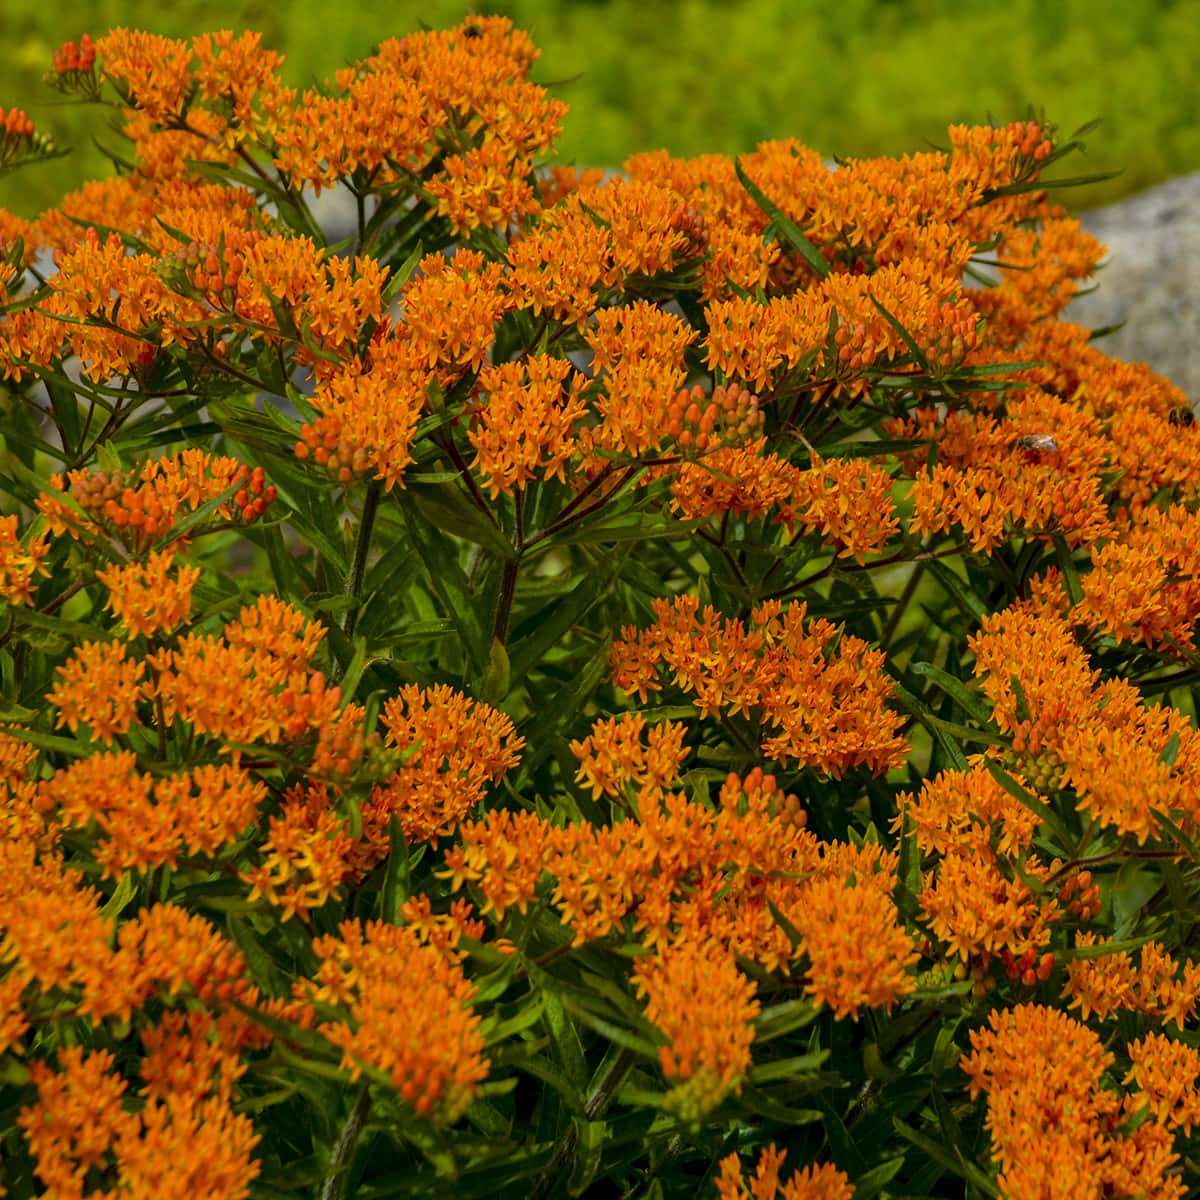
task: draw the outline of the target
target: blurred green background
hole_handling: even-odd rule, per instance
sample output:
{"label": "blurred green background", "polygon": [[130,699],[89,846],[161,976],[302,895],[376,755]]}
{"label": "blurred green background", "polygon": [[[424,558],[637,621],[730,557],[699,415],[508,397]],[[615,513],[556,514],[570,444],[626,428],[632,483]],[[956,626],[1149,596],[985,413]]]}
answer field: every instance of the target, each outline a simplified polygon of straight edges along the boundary
{"label": "blurred green background", "polygon": [[[530,32],[544,52],[533,74],[572,105],[560,147],[562,160],[614,167],[635,151],[663,147],[679,155],[746,151],[765,138],[795,137],[829,155],[896,154],[942,143],[948,123],[1024,118],[1031,103],[1067,133],[1097,116],[1105,122],[1087,138],[1088,156],[1070,160],[1069,175],[1124,169],[1118,179],[1061,194],[1074,209],[1104,204],[1175,174],[1200,169],[1200,0],[1008,0],[985,5],[962,0],[839,0],[835,4],[782,0],[656,2],[652,0],[505,0],[474,6],[473,11],[504,13]],[[472,10],[460,0],[351,0],[335,5],[244,0],[217,5],[201,0],[176,0],[169,8],[144,0],[4,0],[0,21],[5,66],[0,104],[25,106],[37,124],[77,150],[70,158],[0,179],[0,205],[27,217],[52,204],[66,190],[107,171],[107,163],[91,145],[93,135],[106,133],[106,115],[101,110],[59,105],[40,81],[59,43],[122,24],[180,37],[217,28],[258,29],[268,45],[286,54],[289,82],[305,85],[368,53],[379,40],[420,28],[450,26]]]}

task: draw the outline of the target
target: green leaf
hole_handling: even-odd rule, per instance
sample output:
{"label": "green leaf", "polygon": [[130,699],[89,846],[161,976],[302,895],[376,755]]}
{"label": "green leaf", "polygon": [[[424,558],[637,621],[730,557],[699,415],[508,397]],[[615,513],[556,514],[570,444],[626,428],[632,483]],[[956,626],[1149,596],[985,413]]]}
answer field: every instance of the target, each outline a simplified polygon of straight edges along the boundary
{"label": "green leaf", "polygon": [[539,989],[543,1002],[543,1022],[557,1051],[558,1057],[567,1078],[581,1097],[589,1079],[589,1073],[582,1043],[574,1023],[569,1020],[562,1000],[555,992],[544,986]]}
{"label": "green leaf", "polygon": [[440,487],[435,492],[409,486],[406,493],[423,518],[433,527],[482,547],[506,562],[515,559],[516,553],[512,544],[489,516],[485,516],[466,495],[453,488]]}
{"label": "green leaf", "polygon": [[595,1179],[601,1167],[604,1148],[609,1128],[606,1122],[587,1120],[577,1116],[575,1120],[576,1138],[574,1163],[568,1186],[569,1195],[573,1197],[583,1195]]}
{"label": "green leaf", "polygon": [[892,1158],[861,1175],[853,1181],[853,1192],[854,1200],[868,1200],[882,1192],[885,1186],[904,1166],[906,1159],[902,1153],[899,1157]]}
{"label": "green leaf", "polygon": [[138,886],[135,871],[124,871],[113,894],[100,910],[103,917],[109,920],[117,917],[137,894]]}
{"label": "green leaf", "polygon": [[612,557],[613,573],[598,570],[586,575],[564,595],[559,596],[521,624],[520,629],[530,629],[529,633],[514,640],[509,650],[511,686],[517,686],[545,657],[583,617],[587,612],[607,594],[624,558],[624,553]]}
{"label": "green leaf", "polygon": [[746,1080],[756,1085],[761,1085],[782,1081],[794,1082],[800,1076],[815,1073],[830,1056],[829,1049],[823,1049],[804,1055],[752,1066],[746,1076]]}
{"label": "green leaf", "polygon": [[1079,605],[1083,600],[1083,591],[1078,568],[1073,553],[1061,534],[1054,534],[1053,539],[1057,562],[1063,575],[1064,584],[1072,606]]}
{"label": "green leaf", "polygon": [[809,998],[797,998],[763,1009],[755,1020],[755,1044],[760,1045],[793,1032],[812,1023],[820,1013],[817,1007]]}
{"label": "green leaf", "polygon": [[929,365],[922,351],[911,334],[891,312],[872,295],[868,295],[871,302],[897,334],[901,338],[913,359],[927,375],[930,370]]}
{"label": "green leaf", "polygon": [[380,918],[390,924],[398,924],[402,906],[411,894],[409,848],[399,817],[394,813],[390,816],[388,829],[389,843],[389,852],[385,867],[383,883],[380,896]]}
{"label": "green leaf", "polygon": [[478,693],[479,699],[485,703],[492,705],[500,704],[509,693],[511,677],[509,657],[504,642],[494,636],[489,652],[488,661],[480,681]]}
{"label": "green leaf", "polygon": [[737,177],[756,204],[770,219],[774,227],[786,242],[800,254],[819,278],[826,278],[830,272],[830,265],[803,232],[762,191],[746,174],[739,159],[735,158],[734,164]]}
{"label": "green leaf", "polygon": [[967,617],[979,622],[990,613],[988,607],[966,582],[943,561],[936,559],[931,559],[926,562],[926,570],[934,576]]}
{"label": "green leaf", "polygon": [[931,663],[923,662],[910,662],[908,669],[914,674],[931,679],[966,712],[983,726],[990,725],[992,714],[990,705],[976,692],[967,687],[961,680]]}
{"label": "green leaf", "polygon": [[1037,816],[1053,833],[1059,844],[1060,848],[1069,853],[1069,849],[1074,843],[1070,832],[1065,824],[1052,807],[1022,787],[993,759],[986,757],[983,761],[985,767],[1002,788]]}
{"label": "green leaf", "polygon": [[1001,1192],[995,1181],[975,1164],[939,1144],[906,1124],[898,1118],[893,1118],[893,1126],[897,1133],[922,1151],[932,1160],[970,1183],[996,1200],[1000,1200]]}
{"label": "green leaf", "polygon": [[472,594],[453,546],[438,538],[426,522],[412,497],[401,496],[400,505],[410,537],[425,566],[434,590],[446,608],[457,629],[474,674],[481,674],[486,664],[484,647],[489,642],[477,609],[477,600]]}

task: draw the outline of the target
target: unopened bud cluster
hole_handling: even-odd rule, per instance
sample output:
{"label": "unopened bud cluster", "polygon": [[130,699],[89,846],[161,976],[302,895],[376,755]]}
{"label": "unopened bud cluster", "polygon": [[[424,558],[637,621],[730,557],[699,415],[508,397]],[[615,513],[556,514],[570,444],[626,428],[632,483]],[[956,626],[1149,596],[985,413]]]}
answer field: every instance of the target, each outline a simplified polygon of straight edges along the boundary
{"label": "unopened bud cluster", "polygon": [[721,446],[738,446],[760,435],[764,422],[764,415],[758,405],[757,397],[743,387],[718,385],[708,397],[700,384],[687,389],[682,389],[668,407],[668,431],[684,451],[705,452]]}
{"label": "unopened bud cluster", "polygon": [[1052,793],[1061,789],[1065,773],[1062,761],[1055,755],[1045,749],[1036,754],[1027,752],[1009,751],[1002,756],[1002,763],[1006,769],[1019,773],[1027,786],[1042,794]]}
{"label": "unopened bud cluster", "polygon": [[1006,973],[1009,979],[1020,979],[1025,986],[1031,987],[1048,980],[1053,970],[1055,960],[1052,952],[1045,952],[1039,957],[1035,949],[1029,948],[1018,958],[1006,947],[1000,953],[1001,960],[1004,964]]}
{"label": "unopened bud cluster", "polygon": [[371,463],[367,449],[354,443],[346,434],[343,423],[339,417],[326,415],[303,425],[300,431],[301,439],[295,446],[295,456],[302,461],[311,460],[331,477],[344,485],[367,473]]}
{"label": "unopened bud cluster", "polygon": [[834,342],[838,349],[838,357],[842,366],[854,371],[871,367],[880,353],[885,347],[875,336],[875,331],[864,323],[856,323],[839,325],[834,335]]}
{"label": "unopened bud cluster", "polygon": [[52,71],[46,75],[46,81],[52,86],[63,92],[80,95],[91,100],[99,97],[99,82],[96,72],[96,50],[92,37],[85,33],[77,44],[73,41],[68,41],[54,53]]}
{"label": "unopened bud cluster", "polygon": [[211,294],[235,291],[244,272],[243,253],[263,236],[257,231],[227,230],[220,245],[192,242],[163,259],[163,268],[168,274],[180,273],[198,292]]}
{"label": "unopened bud cluster", "polygon": [[[119,529],[132,529],[151,540],[167,533],[176,523],[177,515],[172,504],[165,504],[154,487],[145,483],[135,487],[129,477],[122,471],[107,472],[100,470],[72,482],[71,496],[85,512],[101,515]],[[276,489],[266,484],[262,468],[243,468],[239,487],[232,498],[241,521],[249,523],[262,516],[269,504],[275,499]]]}
{"label": "unopened bud cluster", "polygon": [[1039,123],[1032,121],[1014,122],[1009,128],[1021,139],[1017,142],[1017,151],[1023,158],[1039,163],[1045,160],[1052,153],[1053,145],[1045,130]]}
{"label": "unopened bud cluster", "polygon": [[35,130],[34,123],[24,110],[16,108],[6,110],[0,106],[0,168],[11,167],[25,160],[52,153],[55,148],[52,138]]}
{"label": "unopened bud cluster", "polygon": [[801,829],[807,825],[807,815],[798,796],[792,793],[784,793],[774,774],[765,774],[761,767],[755,767],[743,778],[732,771],[727,777],[722,793],[722,804],[726,806],[735,805],[742,812],[763,810],[786,825]]}
{"label": "unopened bud cluster", "polygon": [[1093,882],[1091,871],[1083,870],[1065,882],[1059,892],[1059,901],[1067,906],[1067,911],[1074,917],[1081,921],[1089,921],[1099,914],[1101,903],[1099,885]]}
{"label": "unopened bud cluster", "polygon": [[946,301],[934,309],[923,336],[925,344],[922,348],[931,366],[946,368],[960,365],[979,342],[975,317],[969,313],[965,313],[953,303]]}

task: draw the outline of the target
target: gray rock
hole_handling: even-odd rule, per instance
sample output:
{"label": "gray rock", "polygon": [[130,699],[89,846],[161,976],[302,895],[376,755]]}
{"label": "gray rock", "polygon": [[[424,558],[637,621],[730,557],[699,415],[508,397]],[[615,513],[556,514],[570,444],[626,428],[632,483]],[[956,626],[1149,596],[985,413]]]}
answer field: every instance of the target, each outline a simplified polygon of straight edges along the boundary
{"label": "gray rock", "polygon": [[1075,299],[1065,312],[1064,319],[1096,329],[1124,322],[1123,328],[1096,341],[1097,347],[1116,359],[1147,364],[1179,386],[1200,409],[1200,171],[1176,178],[1111,206],[1079,214],[1084,228],[1108,247],[1108,256],[1096,276],[1097,290]]}

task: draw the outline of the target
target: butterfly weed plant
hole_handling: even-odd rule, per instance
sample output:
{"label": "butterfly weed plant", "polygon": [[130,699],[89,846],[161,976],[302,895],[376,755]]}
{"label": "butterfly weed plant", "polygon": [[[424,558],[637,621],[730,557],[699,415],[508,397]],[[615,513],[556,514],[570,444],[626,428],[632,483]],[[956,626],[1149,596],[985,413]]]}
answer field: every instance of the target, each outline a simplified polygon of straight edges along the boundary
{"label": "butterfly weed plant", "polygon": [[[397,39],[303,93],[279,83],[279,59],[248,33],[177,41],[122,29],[60,50],[49,80],[69,97],[108,107],[115,172],[30,222],[0,213],[5,512],[0,519],[0,778],[0,1169],[8,1197],[363,1197],[1180,1197],[1197,1194],[1200,761],[1193,688],[1200,677],[1200,432],[1180,391],[1145,367],[1112,361],[1061,314],[1104,253],[1051,196],[1077,143],[1040,118],[948,131],[946,149],[832,165],[795,141],[768,142],[737,159],[638,154],[615,177],[552,163],[565,106],[529,79],[536,47],[502,17],[483,17]],[[8,169],[57,152],[18,109],[4,114],[0,161]],[[354,216],[335,242],[316,217],[316,199],[332,188]]]}

